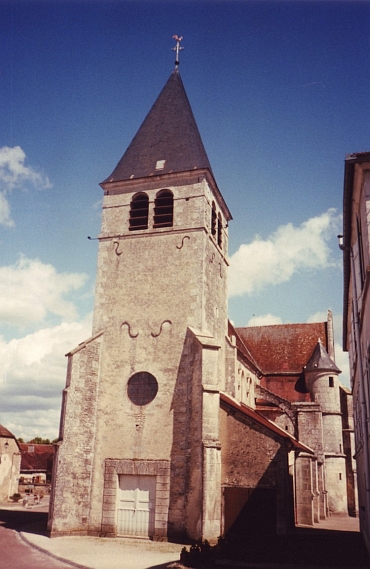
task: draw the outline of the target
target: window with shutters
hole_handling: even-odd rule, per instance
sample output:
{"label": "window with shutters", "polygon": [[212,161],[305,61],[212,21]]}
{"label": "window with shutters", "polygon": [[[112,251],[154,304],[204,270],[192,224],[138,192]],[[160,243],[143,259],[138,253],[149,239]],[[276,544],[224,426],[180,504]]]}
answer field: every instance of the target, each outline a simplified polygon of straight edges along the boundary
{"label": "window with shutters", "polygon": [[154,210],[154,228],[167,227],[173,227],[173,218],[174,200],[172,192],[169,190],[161,190],[157,195],[155,199]]}
{"label": "window with shutters", "polygon": [[217,242],[219,247],[222,248],[222,220],[220,212],[218,215],[217,234]]}
{"label": "window with shutters", "polygon": [[216,236],[217,226],[217,220],[216,207],[214,202],[212,202],[211,219],[211,233],[214,238]]}
{"label": "window with shutters", "polygon": [[144,193],[140,193],[133,196],[130,206],[129,231],[131,231],[147,229],[148,227],[149,197]]}

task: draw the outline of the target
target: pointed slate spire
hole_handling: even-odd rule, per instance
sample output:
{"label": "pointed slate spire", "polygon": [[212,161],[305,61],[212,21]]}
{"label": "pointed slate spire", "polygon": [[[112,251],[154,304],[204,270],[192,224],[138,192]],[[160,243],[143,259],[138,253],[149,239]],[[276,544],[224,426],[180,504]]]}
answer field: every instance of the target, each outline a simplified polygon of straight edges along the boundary
{"label": "pointed slate spire", "polygon": [[305,371],[333,371],[341,374],[341,371],[330,357],[322,343],[321,339],[319,339],[309,360],[305,368]]}
{"label": "pointed slate spire", "polygon": [[173,173],[205,168],[211,171],[211,167],[189,102],[178,70],[175,68],[157,99],[128,148],[112,173],[103,183],[120,181],[141,178],[154,175]]}

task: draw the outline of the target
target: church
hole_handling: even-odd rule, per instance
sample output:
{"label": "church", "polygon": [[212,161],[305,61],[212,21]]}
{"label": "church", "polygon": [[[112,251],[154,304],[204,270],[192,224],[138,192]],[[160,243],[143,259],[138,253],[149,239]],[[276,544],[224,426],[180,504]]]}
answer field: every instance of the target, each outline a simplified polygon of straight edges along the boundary
{"label": "church", "polygon": [[100,184],[104,192],[97,272],[92,335],[68,354],[67,380],[63,395],[59,439],[55,460],[48,527],[51,535],[134,536],[160,540],[183,537],[213,543],[230,531],[286,533],[296,524],[312,525],[331,514],[356,515],[351,430],[351,396],[340,386],[334,357],[332,321],[315,324],[236,328],[228,320],[227,308],[228,250],[228,226],[232,217],[214,176],[180,76],[177,59],[175,69],[113,172]]}

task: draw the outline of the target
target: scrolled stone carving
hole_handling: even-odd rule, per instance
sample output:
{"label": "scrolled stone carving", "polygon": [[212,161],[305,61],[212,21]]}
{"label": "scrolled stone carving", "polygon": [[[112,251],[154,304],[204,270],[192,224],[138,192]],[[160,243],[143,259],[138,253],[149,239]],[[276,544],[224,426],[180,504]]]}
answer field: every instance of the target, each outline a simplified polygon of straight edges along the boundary
{"label": "scrolled stone carving", "polygon": [[114,248],[114,250],[117,256],[120,256],[122,253],[123,252],[118,250],[119,248],[120,242],[118,240],[114,240],[113,242]]}
{"label": "scrolled stone carving", "polygon": [[179,251],[180,250],[183,248],[185,240],[187,239],[190,240],[190,237],[186,235],[182,238],[181,246],[180,244],[180,246],[176,245],[176,247]]}
{"label": "scrolled stone carving", "polygon": [[154,338],[158,337],[162,332],[163,328],[166,324],[169,324],[169,326],[172,326],[172,322],[169,320],[165,320],[161,323],[160,328],[158,333],[151,332],[151,336]]}
{"label": "scrolled stone carving", "polygon": [[121,328],[122,330],[124,326],[128,327],[126,328],[128,333],[131,338],[137,338],[139,334],[139,332],[136,333],[136,334],[132,332],[131,325],[127,322],[126,321],[121,324]]}

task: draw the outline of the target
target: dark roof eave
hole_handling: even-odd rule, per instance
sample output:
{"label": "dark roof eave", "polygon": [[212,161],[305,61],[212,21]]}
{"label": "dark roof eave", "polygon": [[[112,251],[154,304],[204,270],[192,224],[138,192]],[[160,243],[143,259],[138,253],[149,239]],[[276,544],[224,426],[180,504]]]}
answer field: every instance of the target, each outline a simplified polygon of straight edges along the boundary
{"label": "dark roof eave", "polygon": [[244,404],[239,403],[225,393],[220,392],[220,400],[229,406],[265,427],[277,436],[289,442],[295,450],[305,452],[313,455],[314,451],[309,447],[299,441],[289,433],[283,430],[274,423],[270,421],[256,411]]}
{"label": "dark roof eave", "polygon": [[351,159],[346,158],[345,162],[344,177],[343,206],[343,311],[342,334],[342,343],[344,351],[348,351],[348,332],[349,292],[350,270],[350,257],[351,229],[352,203],[352,196],[355,161]]}
{"label": "dark roof eave", "polygon": [[231,330],[233,335],[237,338],[237,343],[236,345],[237,351],[243,359],[247,361],[247,362],[259,378],[264,375],[262,369],[258,365],[251,353],[235,327],[229,320],[228,325]]}

